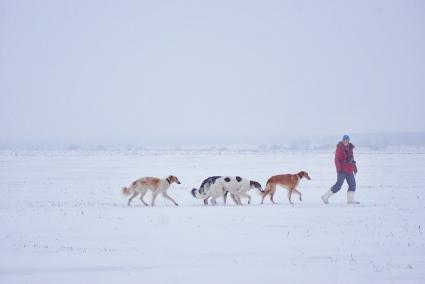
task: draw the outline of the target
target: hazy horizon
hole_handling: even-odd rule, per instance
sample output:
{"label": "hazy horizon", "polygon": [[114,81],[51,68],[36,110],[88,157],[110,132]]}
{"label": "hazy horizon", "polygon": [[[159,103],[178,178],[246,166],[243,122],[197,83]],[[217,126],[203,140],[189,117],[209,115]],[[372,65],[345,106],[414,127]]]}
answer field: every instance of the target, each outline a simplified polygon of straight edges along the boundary
{"label": "hazy horizon", "polygon": [[263,143],[276,144],[279,140],[361,133],[424,133],[425,79],[425,1],[176,1],[128,1],[112,2],[96,1],[0,1],[0,147],[63,147],[67,145],[167,145]]}
{"label": "hazy horizon", "polygon": [[[333,148],[342,137],[339,135],[334,134],[332,135],[314,135],[310,136],[304,135],[281,137],[261,137],[257,139],[254,137],[249,137],[243,141],[228,138],[203,140],[202,139],[183,142],[179,141],[152,141],[127,140],[105,141],[105,143],[98,143],[98,141],[25,141],[11,145],[4,142],[0,144],[0,150],[103,150],[126,150],[171,149],[238,149],[252,149],[265,150],[270,149],[274,150],[283,149],[328,149]],[[425,147],[425,132],[401,132],[397,133],[351,133],[351,142],[357,147],[375,149],[385,149],[388,147]]]}

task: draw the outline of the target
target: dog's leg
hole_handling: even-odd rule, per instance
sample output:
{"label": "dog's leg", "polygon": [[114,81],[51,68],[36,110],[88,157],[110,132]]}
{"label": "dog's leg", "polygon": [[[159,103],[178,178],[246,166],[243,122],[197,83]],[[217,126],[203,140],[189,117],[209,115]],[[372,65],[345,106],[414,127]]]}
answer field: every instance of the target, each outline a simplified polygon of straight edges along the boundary
{"label": "dog's leg", "polygon": [[147,193],[147,189],[144,189],[141,193],[141,195],[140,199],[142,203],[146,206],[150,206],[143,200],[145,199],[143,199],[146,193]]}
{"label": "dog's leg", "polygon": [[250,204],[251,200],[251,196],[248,194],[244,192],[239,193],[240,196],[248,198],[248,204]]}
{"label": "dog's leg", "polygon": [[203,200],[204,204],[204,205],[208,205],[208,198],[207,198]]}
{"label": "dog's leg", "polygon": [[294,189],[293,191],[300,196],[299,197],[300,203],[302,200],[302,196],[301,192],[297,191],[299,190]]}
{"label": "dog's leg", "polygon": [[152,196],[151,206],[154,206],[154,203],[157,196],[158,195],[157,192],[153,191]]}
{"label": "dog's leg", "polygon": [[224,195],[223,193],[223,199],[224,205],[226,205],[227,195],[228,195],[228,191],[225,191]]}
{"label": "dog's leg", "polygon": [[273,199],[275,191],[274,193],[274,190],[271,194],[270,199],[273,204],[277,204],[276,203]]}
{"label": "dog's leg", "polygon": [[264,198],[270,193],[271,189],[271,184],[270,183],[266,184],[266,186],[264,192],[261,193],[262,197],[261,202],[261,204],[263,204]]}
{"label": "dog's leg", "polygon": [[136,190],[130,198],[129,198],[128,202],[128,206],[130,206],[131,201],[139,194]]}
{"label": "dog's leg", "polygon": [[237,199],[239,203],[239,205],[243,205],[241,201],[241,199],[239,195],[236,195]]}
{"label": "dog's leg", "polygon": [[263,191],[265,192],[260,195],[262,195],[261,204],[263,204],[264,199],[268,194],[268,192],[267,191]]}
{"label": "dog's leg", "polygon": [[170,197],[166,191],[165,190],[162,194],[164,198],[166,198],[173,202],[175,206],[179,206],[178,205],[173,198]]}
{"label": "dog's leg", "polygon": [[273,199],[276,189],[276,185],[273,185],[271,191],[270,196],[271,194],[270,199],[273,204],[277,204],[276,203]]}
{"label": "dog's leg", "polygon": [[216,199],[220,197],[224,192],[220,190],[218,191],[213,191],[210,197],[211,197],[210,201],[212,206],[213,205],[215,206],[217,203]]}
{"label": "dog's leg", "polygon": [[292,206],[293,204],[293,202],[291,200],[292,193],[292,189],[289,189],[288,192],[288,196],[289,202]]}
{"label": "dog's leg", "polygon": [[211,205],[215,206],[216,204],[215,198],[211,198],[210,203],[211,201]]}
{"label": "dog's leg", "polygon": [[237,194],[231,194],[232,197],[236,204],[237,205],[242,205],[241,199],[240,198],[239,193]]}
{"label": "dog's leg", "polygon": [[234,201],[236,205],[241,205],[240,199],[238,199],[238,197],[236,195],[232,194],[231,193],[231,197],[233,201]]}

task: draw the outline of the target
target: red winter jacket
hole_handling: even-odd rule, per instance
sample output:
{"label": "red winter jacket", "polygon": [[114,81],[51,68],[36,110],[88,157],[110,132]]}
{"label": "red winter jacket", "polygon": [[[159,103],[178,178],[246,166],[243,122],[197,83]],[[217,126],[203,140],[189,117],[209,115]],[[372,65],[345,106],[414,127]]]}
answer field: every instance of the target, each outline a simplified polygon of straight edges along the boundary
{"label": "red winter jacket", "polygon": [[341,171],[345,173],[350,174],[354,172],[356,168],[356,166],[353,153],[354,145],[350,143],[346,146],[345,147],[341,141],[337,145],[335,153],[335,164],[337,172]]}

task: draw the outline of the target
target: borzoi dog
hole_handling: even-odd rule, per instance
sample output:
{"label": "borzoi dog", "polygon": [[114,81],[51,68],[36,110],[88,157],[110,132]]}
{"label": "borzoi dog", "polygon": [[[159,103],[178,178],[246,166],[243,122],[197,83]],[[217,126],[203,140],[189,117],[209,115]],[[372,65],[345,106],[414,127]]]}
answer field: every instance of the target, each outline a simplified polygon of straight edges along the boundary
{"label": "borzoi dog", "polygon": [[262,192],[261,185],[257,182],[242,178],[238,176],[232,177],[213,176],[204,180],[201,185],[199,189],[195,188],[191,190],[191,194],[196,198],[203,200],[205,205],[209,204],[208,203],[208,199],[211,198],[210,201],[212,205],[216,205],[216,199],[222,195],[224,199],[224,204],[226,204],[226,197],[229,192],[232,198],[237,205],[242,205],[240,197],[244,197],[248,198],[248,205],[251,200],[251,196],[247,193],[250,189],[255,188]]}
{"label": "borzoi dog", "polygon": [[302,171],[296,174],[292,174],[276,175],[269,178],[266,184],[265,190],[262,193],[262,197],[261,204],[263,204],[264,198],[270,193],[270,199],[273,204],[275,204],[273,197],[275,193],[277,185],[284,187],[288,190],[288,195],[289,203],[292,204],[291,197],[293,192],[299,195],[299,200],[302,201],[301,193],[296,189],[299,183],[302,178],[306,178],[310,180],[308,173],[304,171]]}
{"label": "borzoi dog", "polygon": [[152,197],[151,206],[154,206],[155,199],[160,193],[165,198],[171,200],[177,207],[178,205],[175,200],[168,195],[167,191],[172,183],[181,184],[177,177],[171,175],[166,178],[161,179],[154,177],[144,177],[137,180],[133,182],[128,188],[126,187],[122,188],[122,193],[127,196],[131,194],[131,196],[128,201],[128,207],[131,202],[137,195],[141,194],[140,200],[145,206],[149,205],[142,199],[148,190],[152,190]]}

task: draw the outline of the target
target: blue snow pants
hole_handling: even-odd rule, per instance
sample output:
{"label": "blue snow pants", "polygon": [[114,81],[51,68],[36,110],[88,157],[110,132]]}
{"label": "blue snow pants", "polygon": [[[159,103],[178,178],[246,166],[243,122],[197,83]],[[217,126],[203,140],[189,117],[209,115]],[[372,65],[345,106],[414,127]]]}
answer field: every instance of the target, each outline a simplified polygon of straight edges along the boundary
{"label": "blue snow pants", "polygon": [[348,174],[341,171],[337,173],[337,182],[332,186],[331,191],[334,193],[338,192],[341,188],[344,182],[344,180],[346,180],[349,186],[348,191],[355,191],[356,189],[356,183],[354,173]]}

